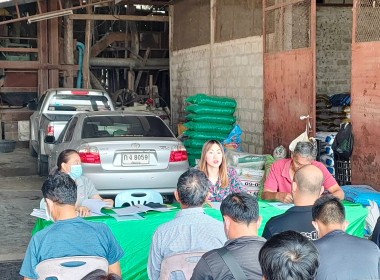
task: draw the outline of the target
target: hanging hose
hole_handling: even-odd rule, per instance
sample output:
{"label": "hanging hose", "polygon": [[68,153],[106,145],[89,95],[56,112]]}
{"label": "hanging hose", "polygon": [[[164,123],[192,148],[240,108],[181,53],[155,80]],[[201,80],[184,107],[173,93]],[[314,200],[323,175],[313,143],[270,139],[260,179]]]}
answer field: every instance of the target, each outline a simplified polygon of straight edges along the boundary
{"label": "hanging hose", "polygon": [[83,43],[79,42],[78,41],[76,45],[79,52],[79,56],[78,61],[79,68],[77,76],[77,83],[76,87],[79,88],[83,87],[82,86],[82,73],[83,61],[83,57],[85,45]]}

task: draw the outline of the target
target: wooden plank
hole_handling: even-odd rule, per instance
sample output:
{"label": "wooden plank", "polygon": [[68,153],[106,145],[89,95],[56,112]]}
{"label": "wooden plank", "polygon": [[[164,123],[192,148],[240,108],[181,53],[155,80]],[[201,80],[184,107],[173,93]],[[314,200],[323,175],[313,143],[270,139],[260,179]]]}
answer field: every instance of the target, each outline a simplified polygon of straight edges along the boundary
{"label": "wooden plank", "polygon": [[380,137],[380,97],[379,93],[380,81],[380,42],[370,42],[366,43],[352,43],[352,50],[351,90],[351,119],[353,126],[353,132],[355,139],[353,154],[351,158],[352,178],[352,184],[366,184],[371,186],[380,192],[380,143],[378,140]]}
{"label": "wooden plank", "polygon": [[0,87],[0,92],[3,93],[20,92],[31,93],[38,92],[38,87]]}
{"label": "wooden plank", "polygon": [[88,14],[72,14],[74,15],[69,15],[70,18],[74,20],[98,20],[113,21],[117,20],[138,21],[147,21],[164,22],[168,22],[170,17],[166,16],[145,16],[125,15],[114,15]]}
{"label": "wooden plank", "polygon": [[153,1],[141,0],[143,1],[135,0],[115,0],[115,4],[120,5],[138,4],[141,5],[153,5],[162,6],[173,5],[173,1],[166,1],[168,2],[162,1]]}
{"label": "wooden plank", "polygon": [[[37,23],[37,29],[38,45],[39,53],[38,51],[39,64],[48,64],[48,38],[47,40],[48,32],[48,28],[47,21],[42,21]],[[44,69],[45,68],[40,68],[38,71],[38,92],[39,98],[48,88],[48,70]],[[41,11],[45,12],[47,10],[46,7],[46,1],[41,1],[40,4]]]}
{"label": "wooden plank", "polygon": [[13,70],[22,69],[39,69],[39,62],[37,61],[9,61],[1,60],[0,63],[0,68],[5,69],[15,69]]}
{"label": "wooden plank", "polygon": [[305,121],[300,121],[299,116],[313,114],[309,111],[316,105],[313,102],[313,53],[312,49],[300,49],[286,52],[270,53],[265,53],[264,58],[264,86],[265,90],[264,95],[264,153],[272,153],[274,148],[281,145],[287,148],[292,140],[305,130]]}
{"label": "wooden plank", "polygon": [[0,47],[0,52],[21,52],[34,53],[38,53],[38,48],[14,48],[4,47]]}
{"label": "wooden plank", "polygon": [[[139,85],[139,84],[142,74],[143,71],[140,70],[138,73],[136,80],[134,84],[134,90],[136,93]],[[149,49],[145,52],[144,59],[141,65],[142,66],[144,67],[145,66],[150,53],[150,49],[148,48]]]}
{"label": "wooden plank", "polygon": [[[48,53],[49,51],[49,63],[54,65],[58,65],[59,63],[59,45],[58,18],[55,18],[48,21],[49,31],[49,39],[48,37],[49,48]],[[56,69],[49,69],[49,88],[58,88],[59,86],[59,71]],[[49,1],[49,7],[50,11],[56,11],[58,8],[57,2],[55,1]]]}
{"label": "wooden plank", "polygon": [[[67,17],[65,17],[63,21],[65,26],[64,31],[64,61],[65,63],[70,65],[74,65],[74,52],[73,25],[73,20]],[[72,70],[67,70],[64,78],[64,82],[63,83],[65,88],[70,88],[74,87],[74,74]],[[64,4],[66,8],[72,6],[72,0],[66,0]]]}
{"label": "wooden plank", "polygon": [[127,34],[120,32],[111,32],[113,33],[108,33],[105,35],[91,47],[91,57],[95,57],[98,55],[111,44],[114,42],[119,42],[121,41],[130,40],[130,38]]}
{"label": "wooden plank", "polygon": [[[82,69],[83,77],[83,82],[82,87],[85,88],[89,88],[91,87],[90,80],[90,73],[89,75],[90,69],[90,65],[89,63],[91,46],[92,30],[92,21],[89,19],[86,20],[85,33],[85,45],[83,61]],[[90,13],[92,12],[91,9],[87,8],[87,12]]]}

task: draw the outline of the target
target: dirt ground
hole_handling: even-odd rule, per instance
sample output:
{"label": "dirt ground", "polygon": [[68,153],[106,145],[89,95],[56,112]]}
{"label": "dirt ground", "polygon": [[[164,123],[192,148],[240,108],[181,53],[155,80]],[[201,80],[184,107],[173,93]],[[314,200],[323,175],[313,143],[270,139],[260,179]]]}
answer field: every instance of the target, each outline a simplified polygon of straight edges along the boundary
{"label": "dirt ground", "polygon": [[0,232],[0,271],[1,279],[23,279],[18,274],[25,252],[31,236],[30,233],[35,223],[36,218],[29,215],[33,209],[39,207],[39,203],[42,197],[41,188],[43,182],[45,178],[38,176],[36,172],[36,158],[31,157],[27,148],[17,148],[11,153],[0,153],[0,219],[1,223]]}

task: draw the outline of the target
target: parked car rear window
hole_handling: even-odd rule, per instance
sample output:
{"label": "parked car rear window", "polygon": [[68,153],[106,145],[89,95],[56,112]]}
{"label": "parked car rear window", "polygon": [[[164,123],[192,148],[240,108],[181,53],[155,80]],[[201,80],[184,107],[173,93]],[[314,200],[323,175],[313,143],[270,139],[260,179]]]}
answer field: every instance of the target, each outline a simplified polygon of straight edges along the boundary
{"label": "parked car rear window", "polygon": [[159,117],[151,116],[95,116],[91,117],[88,117],[83,121],[82,138],[91,138],[114,137],[173,137],[173,134]]}
{"label": "parked car rear window", "polygon": [[111,110],[108,99],[104,96],[79,95],[59,95],[59,94],[52,97],[48,107],[48,111],[107,111]]}

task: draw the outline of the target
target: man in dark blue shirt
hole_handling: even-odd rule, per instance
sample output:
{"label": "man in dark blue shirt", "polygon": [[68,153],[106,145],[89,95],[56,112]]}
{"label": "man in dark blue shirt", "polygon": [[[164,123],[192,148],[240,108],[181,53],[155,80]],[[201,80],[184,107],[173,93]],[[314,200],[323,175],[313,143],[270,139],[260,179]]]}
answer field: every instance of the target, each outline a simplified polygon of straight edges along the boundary
{"label": "man in dark blue shirt", "polygon": [[376,244],[368,240],[350,235],[344,232],[348,224],[345,220],[345,209],[341,202],[336,198],[330,195],[319,198],[315,203],[312,209],[313,224],[319,233],[320,239],[314,242],[319,251],[320,257],[320,264],[317,275],[316,280],[332,280],[379,279],[379,260],[380,254],[379,249]]}
{"label": "man in dark blue shirt", "polygon": [[318,234],[312,224],[312,213],[311,215],[312,206],[324,190],[323,183],[324,179],[322,171],[317,167],[313,165],[305,165],[296,171],[292,184],[292,195],[294,203],[294,206],[289,209],[283,214],[273,217],[266,223],[262,236],[267,239],[276,234],[287,230],[291,230],[299,232],[310,240],[314,240],[318,239]]}

